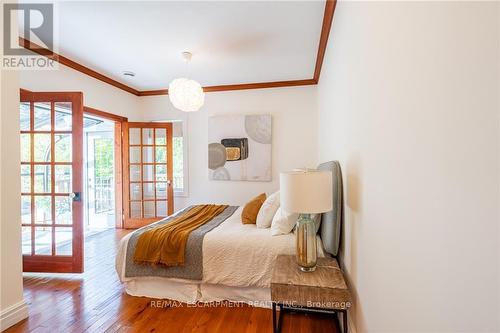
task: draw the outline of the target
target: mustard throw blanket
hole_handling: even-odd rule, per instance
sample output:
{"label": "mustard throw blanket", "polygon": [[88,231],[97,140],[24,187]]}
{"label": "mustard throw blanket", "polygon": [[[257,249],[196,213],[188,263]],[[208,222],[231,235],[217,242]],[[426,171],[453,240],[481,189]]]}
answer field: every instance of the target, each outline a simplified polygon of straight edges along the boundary
{"label": "mustard throw blanket", "polygon": [[133,260],[138,263],[163,264],[169,266],[184,266],[185,249],[188,237],[191,232],[200,226],[208,222],[221,213],[229,206],[226,205],[198,205],[175,218],[169,223],[148,230],[139,236]]}

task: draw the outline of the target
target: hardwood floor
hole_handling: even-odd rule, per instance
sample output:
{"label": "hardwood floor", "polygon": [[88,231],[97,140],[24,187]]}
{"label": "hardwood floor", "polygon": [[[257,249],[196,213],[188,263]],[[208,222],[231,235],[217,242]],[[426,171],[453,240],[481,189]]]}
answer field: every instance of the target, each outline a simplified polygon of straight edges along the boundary
{"label": "hardwood floor", "polygon": [[[157,300],[144,297],[135,297],[127,295],[118,279],[114,266],[115,252],[119,239],[128,232],[124,230],[110,230],[86,238],[85,246],[85,274],[24,274],[24,296],[29,305],[29,318],[10,328],[7,332],[131,332],[221,332],[256,333],[272,331],[272,323],[271,310],[247,306],[235,307],[226,306],[210,307],[190,307],[179,303],[175,306],[157,307]],[[336,332],[332,316],[305,314],[284,314],[282,332]]]}

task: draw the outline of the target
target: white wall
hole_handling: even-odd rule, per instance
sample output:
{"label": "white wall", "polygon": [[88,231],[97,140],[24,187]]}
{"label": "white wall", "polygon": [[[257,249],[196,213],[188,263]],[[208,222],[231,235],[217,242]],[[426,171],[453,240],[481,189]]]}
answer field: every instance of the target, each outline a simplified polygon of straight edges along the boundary
{"label": "white wall", "polygon": [[76,71],[63,65],[59,65],[59,70],[31,71],[21,71],[21,88],[33,91],[80,91],[84,93],[84,106],[95,108],[107,112],[127,117],[132,121],[140,120],[142,116],[138,105],[140,101],[138,97],[127,92]]}
{"label": "white wall", "polygon": [[345,263],[358,298],[353,318],[357,332],[457,332],[500,331],[499,284],[499,160],[500,26],[499,3],[459,2],[400,2],[338,2],[318,93],[319,160],[338,159],[341,163],[345,180],[346,204]]}
{"label": "white wall", "polygon": [[[0,328],[1,332],[28,316],[28,309],[23,296],[22,263],[21,247],[20,206],[20,148],[19,125],[19,71],[0,70],[0,192]],[[3,54],[3,26],[0,32],[0,44],[1,54]],[[3,0],[0,9],[0,16],[3,16]]]}
{"label": "white wall", "polygon": [[27,316],[27,307],[23,298],[22,262],[21,249],[20,204],[20,158],[19,127],[19,72],[1,70],[1,87],[0,142],[1,154],[0,163],[0,272],[1,276],[0,283],[0,330],[3,330],[21,320]]}
{"label": "white wall", "polygon": [[[271,193],[279,188],[279,172],[299,167],[315,167],[317,163],[317,120],[316,87],[297,87],[291,88],[266,89],[207,93],[204,106],[199,112],[187,113],[174,110],[167,96],[141,97],[141,108],[145,121],[176,119],[187,120],[188,133],[189,169],[189,198],[176,198],[176,210],[191,204],[202,203],[225,203],[237,205],[241,205],[245,203],[253,196],[263,192]],[[208,117],[213,115],[236,114],[265,114],[270,113],[273,118],[273,146],[272,158],[273,178],[272,182],[237,182],[209,181],[208,176]]]}

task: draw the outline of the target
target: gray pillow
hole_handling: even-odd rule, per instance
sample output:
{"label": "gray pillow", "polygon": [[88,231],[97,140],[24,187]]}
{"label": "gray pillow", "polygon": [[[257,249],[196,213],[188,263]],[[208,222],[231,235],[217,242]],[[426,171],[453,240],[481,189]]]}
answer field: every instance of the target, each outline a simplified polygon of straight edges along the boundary
{"label": "gray pillow", "polygon": [[322,214],[311,214],[311,217],[314,222],[315,226],[315,231],[317,234],[320,228],[321,224],[321,222]]}
{"label": "gray pillow", "polygon": [[[311,214],[311,218],[313,221],[315,225],[315,230],[316,234],[318,233],[321,226],[321,222],[322,214]],[[296,231],[296,226],[294,226],[293,231],[294,234]]]}

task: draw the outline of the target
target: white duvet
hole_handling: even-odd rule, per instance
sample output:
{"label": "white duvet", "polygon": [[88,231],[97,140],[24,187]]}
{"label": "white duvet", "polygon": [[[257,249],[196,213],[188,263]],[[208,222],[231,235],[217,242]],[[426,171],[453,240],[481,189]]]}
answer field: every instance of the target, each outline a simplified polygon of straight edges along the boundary
{"label": "white duvet", "polygon": [[[239,207],[232,216],[204,236],[203,245],[203,279],[200,283],[219,284],[237,287],[270,287],[270,283],[272,271],[276,257],[280,254],[295,254],[295,235],[291,233],[286,235],[272,236],[269,228],[265,229],[258,229],[254,224],[241,224],[241,217],[242,207]],[[124,278],[125,253],[129,237],[124,237],[120,243],[117,255],[117,271],[122,281],[129,281],[134,279]],[[323,248],[320,237],[317,237],[318,243],[318,256],[324,256]],[[166,279],[168,280],[183,281],[179,279]],[[194,283],[193,279],[184,281]]]}

